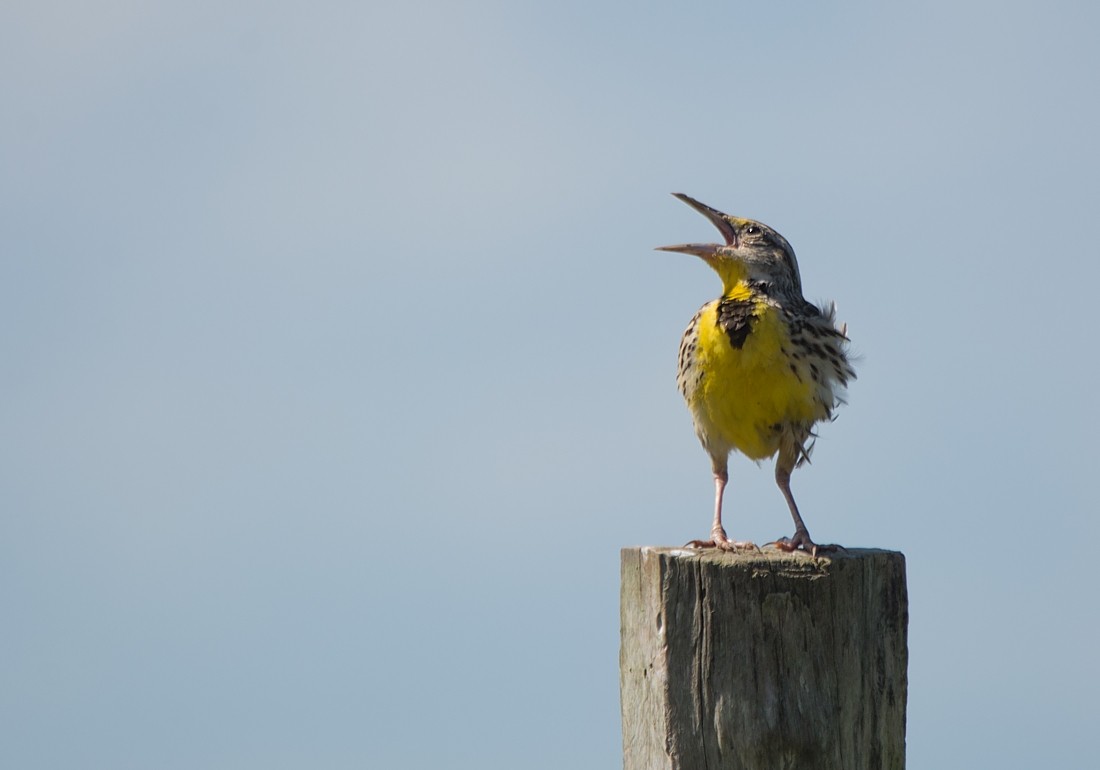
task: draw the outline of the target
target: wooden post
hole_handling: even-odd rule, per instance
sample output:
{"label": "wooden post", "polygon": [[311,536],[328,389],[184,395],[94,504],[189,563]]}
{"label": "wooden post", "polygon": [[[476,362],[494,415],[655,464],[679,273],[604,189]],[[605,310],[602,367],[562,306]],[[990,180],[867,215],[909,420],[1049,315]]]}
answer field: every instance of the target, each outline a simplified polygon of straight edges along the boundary
{"label": "wooden post", "polygon": [[904,768],[908,612],[904,556],[897,552],[867,549],[842,550],[819,559],[771,550],[735,554],[667,548],[629,548],[622,551],[620,676],[625,770],[900,770]]}

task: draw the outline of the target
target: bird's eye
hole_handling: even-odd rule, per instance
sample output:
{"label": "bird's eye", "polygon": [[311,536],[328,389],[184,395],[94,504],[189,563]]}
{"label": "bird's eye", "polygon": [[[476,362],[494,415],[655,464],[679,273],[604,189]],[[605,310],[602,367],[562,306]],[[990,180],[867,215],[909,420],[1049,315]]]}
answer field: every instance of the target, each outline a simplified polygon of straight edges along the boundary
{"label": "bird's eye", "polygon": [[748,225],[745,229],[745,233],[748,235],[758,235],[762,233],[762,228],[756,225]]}

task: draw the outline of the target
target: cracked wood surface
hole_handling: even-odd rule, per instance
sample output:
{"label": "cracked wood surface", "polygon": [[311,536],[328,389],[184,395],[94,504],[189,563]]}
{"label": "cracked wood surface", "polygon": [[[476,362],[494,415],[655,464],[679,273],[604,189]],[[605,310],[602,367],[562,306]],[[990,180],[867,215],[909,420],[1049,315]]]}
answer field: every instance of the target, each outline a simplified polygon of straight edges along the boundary
{"label": "cracked wood surface", "polygon": [[803,770],[904,769],[904,752],[908,616],[904,556],[896,552],[855,548],[815,559],[805,555],[768,551],[735,554],[667,548],[631,548],[622,550],[621,641],[620,662],[625,770]]}

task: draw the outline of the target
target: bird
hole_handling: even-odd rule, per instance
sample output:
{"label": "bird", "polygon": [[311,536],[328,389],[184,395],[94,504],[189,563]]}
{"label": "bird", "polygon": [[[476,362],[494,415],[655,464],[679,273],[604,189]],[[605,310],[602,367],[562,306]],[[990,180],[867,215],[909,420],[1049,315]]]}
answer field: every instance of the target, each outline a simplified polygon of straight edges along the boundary
{"label": "bird", "polygon": [[672,194],[707,218],[719,231],[725,243],[692,243],[657,247],[661,250],[698,256],[718,274],[724,286],[720,297],[703,305],[690,321],[679,345],[677,385],[691,413],[697,437],[711,460],[715,489],[713,522],[709,540],[692,540],[688,546],[734,551],[758,548],[753,542],[730,539],[723,525],[723,500],[728,481],[728,457],[734,450],[758,463],[775,456],[775,479],[793,518],[795,533],[768,544],[787,552],[802,551],[813,555],[838,548],[813,542],[789,486],[793,470],[808,460],[816,437],[814,425],[834,419],[834,410],[845,401],[847,384],[857,376],[849,359],[849,342],[846,325],[837,325],[835,302],[824,308],[805,300],[794,250],[778,231],[758,221],[728,215],[680,192]]}

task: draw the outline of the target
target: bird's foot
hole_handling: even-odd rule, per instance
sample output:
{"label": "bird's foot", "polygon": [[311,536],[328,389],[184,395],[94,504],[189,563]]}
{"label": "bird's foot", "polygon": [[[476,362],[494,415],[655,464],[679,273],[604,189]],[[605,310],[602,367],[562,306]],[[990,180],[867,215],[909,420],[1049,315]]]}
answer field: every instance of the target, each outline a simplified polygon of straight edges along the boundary
{"label": "bird's foot", "polygon": [[774,546],[780,550],[787,552],[801,551],[809,554],[815,558],[821,553],[830,553],[845,549],[841,546],[836,544],[816,544],[810,537],[807,529],[797,529],[793,537],[783,537],[767,545]]}
{"label": "bird's foot", "polygon": [[701,548],[715,548],[719,550],[734,552],[740,550],[760,550],[758,546],[749,541],[735,541],[728,539],[726,533],[723,528],[717,527],[711,532],[712,540],[693,540],[686,544],[686,547]]}

